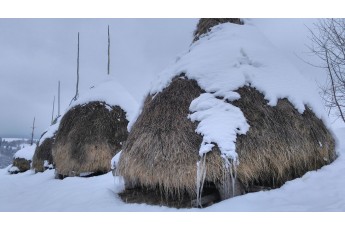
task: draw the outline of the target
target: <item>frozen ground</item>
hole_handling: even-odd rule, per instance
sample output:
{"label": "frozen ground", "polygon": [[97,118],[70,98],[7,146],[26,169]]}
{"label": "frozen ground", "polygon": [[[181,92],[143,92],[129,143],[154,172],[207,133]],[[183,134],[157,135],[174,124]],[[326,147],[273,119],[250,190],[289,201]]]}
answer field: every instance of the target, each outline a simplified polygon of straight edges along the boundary
{"label": "frozen ground", "polygon": [[301,212],[320,211],[345,211],[345,128],[336,128],[335,133],[340,141],[338,146],[339,156],[337,160],[330,165],[324,167],[319,170],[310,172],[300,178],[288,182],[279,189],[268,191],[252,193],[230,199],[224,201],[204,209],[178,209],[140,204],[126,204],[120,200],[117,194],[124,188],[120,178],[114,178],[111,173],[100,176],[88,178],[66,178],[63,180],[58,180],[54,179],[54,170],[49,170],[43,173],[34,174],[31,170],[24,173],[20,173],[15,175],[9,175],[6,169],[0,169],[0,211],[24,211],[28,212],[35,211],[76,211],[80,212],[91,211],[141,212],[154,211],[162,212],[169,211],[217,212],[222,211],[258,211],[262,212],[271,211],[297,211]]}

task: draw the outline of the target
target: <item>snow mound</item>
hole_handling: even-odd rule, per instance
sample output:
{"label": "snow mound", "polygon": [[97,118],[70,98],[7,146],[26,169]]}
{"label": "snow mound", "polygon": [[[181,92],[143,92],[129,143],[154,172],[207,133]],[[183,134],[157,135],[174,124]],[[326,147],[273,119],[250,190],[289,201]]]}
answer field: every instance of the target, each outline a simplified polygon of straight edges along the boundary
{"label": "snow mound", "polygon": [[[212,150],[215,145],[210,143],[219,143],[218,147],[223,154],[228,158],[232,158],[236,157],[234,154],[236,147],[234,142],[227,141],[235,139],[237,134],[244,134],[248,131],[249,127],[243,114],[240,109],[228,103],[226,103],[216,98],[211,93],[204,93],[194,100],[192,102],[190,106],[190,111],[195,112],[187,117],[192,121],[200,121],[198,126],[196,132],[203,135],[203,139],[201,147],[198,154],[201,156]],[[219,121],[224,121],[224,123],[220,123]]]}
{"label": "snow mound", "polygon": [[134,98],[118,81],[110,77],[108,77],[99,84],[95,86],[90,88],[88,92],[82,95],[75,101],[73,101],[67,111],[73,107],[77,105],[82,105],[90,102],[97,101],[104,101],[106,104],[114,106],[120,106],[126,113],[126,118],[129,122],[128,127],[129,130],[137,115],[138,107],[138,103]]}
{"label": "snow mound", "polygon": [[15,153],[13,157],[14,159],[18,158],[22,158],[28,160],[28,161],[32,161],[33,156],[36,148],[36,144],[34,144],[30,146],[27,146],[19,150]]}
{"label": "snow mound", "polygon": [[45,139],[50,138],[52,138],[57,131],[59,127],[62,116],[60,116],[57,120],[55,124],[51,125],[45,132],[41,138],[40,138],[38,146],[39,146],[43,143]]}
{"label": "snow mound", "polygon": [[111,162],[111,168],[112,170],[116,169],[117,166],[120,159],[120,158],[122,151],[119,152],[112,158],[110,164]]}
{"label": "snow mound", "polygon": [[191,45],[190,50],[177,59],[175,63],[159,74],[151,89],[150,94],[154,95],[168,86],[174,77],[183,74],[189,78],[196,80],[201,88],[205,90],[207,94],[202,94],[191,103],[189,119],[200,122],[196,131],[204,137],[200,151],[201,155],[208,152],[213,146],[214,141],[220,148],[222,155],[235,159],[238,155],[235,151],[236,134],[245,134],[249,127],[240,109],[226,102],[240,98],[239,94],[233,91],[246,85],[254,87],[262,93],[268,101],[268,105],[273,106],[277,104],[278,99],[287,98],[301,114],[305,111],[305,105],[311,108],[317,117],[327,121],[319,95],[310,87],[310,82],[283,56],[274,47],[254,25],[241,25],[226,23],[213,27],[210,32]]}
{"label": "snow mound", "polygon": [[18,167],[14,166],[11,166],[8,170],[9,173],[16,173],[20,171]]}

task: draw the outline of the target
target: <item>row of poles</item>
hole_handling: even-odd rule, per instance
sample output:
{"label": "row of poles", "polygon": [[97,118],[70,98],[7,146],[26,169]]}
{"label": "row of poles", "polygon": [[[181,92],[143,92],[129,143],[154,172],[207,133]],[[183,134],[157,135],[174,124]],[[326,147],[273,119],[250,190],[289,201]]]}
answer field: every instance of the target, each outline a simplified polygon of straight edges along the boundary
{"label": "row of poles", "polygon": [[[71,106],[72,102],[77,100],[79,96],[79,90],[78,92],[79,86],[79,57],[80,45],[79,47],[80,41],[80,36],[78,31],[78,35],[77,54],[77,76],[76,89],[76,93],[74,97],[72,99],[70,103]],[[58,112],[57,117],[54,118],[55,100],[55,95],[53,101],[53,105],[51,121],[51,125],[55,123],[56,121],[60,116],[60,81],[58,81]],[[110,75],[110,33],[109,24],[107,29],[108,35],[108,59],[107,70],[107,74]],[[32,127],[31,140],[30,144],[32,145],[34,141],[33,141],[35,126],[35,116],[34,118]]]}

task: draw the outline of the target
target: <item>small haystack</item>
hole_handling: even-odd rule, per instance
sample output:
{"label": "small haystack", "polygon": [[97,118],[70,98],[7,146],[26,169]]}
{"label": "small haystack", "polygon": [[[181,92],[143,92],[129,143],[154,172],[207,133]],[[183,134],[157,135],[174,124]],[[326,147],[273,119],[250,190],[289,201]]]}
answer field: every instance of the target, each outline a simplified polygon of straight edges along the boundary
{"label": "small haystack", "polygon": [[53,169],[54,167],[52,153],[52,149],[55,137],[51,138],[46,138],[42,143],[38,145],[35,151],[33,158],[32,167],[35,171],[36,172],[42,172],[48,169]]}
{"label": "small haystack", "polygon": [[26,146],[16,152],[13,157],[13,163],[8,172],[12,174],[15,174],[27,171],[28,170],[31,168],[31,164],[33,156],[34,153],[36,148],[36,144],[34,144],[30,146]]}
{"label": "small haystack", "polygon": [[52,150],[53,160],[55,164],[56,174],[59,179],[68,176],[86,176],[103,174],[111,171],[110,162],[112,158],[117,152],[121,150],[123,143],[127,139],[128,133],[127,129],[128,121],[126,118],[126,112],[118,106],[113,106],[103,102],[96,101],[83,104],[77,105],[70,109],[62,118],[56,136],[55,143]]}
{"label": "small haystack", "polygon": [[[301,176],[308,171],[317,169],[335,160],[335,142],[330,132],[320,118],[311,107],[315,105],[314,101],[309,101],[311,95],[302,93],[306,98],[299,98],[301,92],[290,94],[293,89],[306,89],[300,75],[283,62],[279,62],[277,67],[273,63],[280,58],[261,37],[256,37],[256,31],[251,27],[226,25],[212,32],[212,40],[208,38],[203,39],[199,36],[211,30],[210,26],[225,22],[234,22],[241,25],[241,19],[202,19],[195,34],[195,41],[200,39],[200,43],[194,47],[171,68],[164,72],[161,78],[165,85],[154,88],[146,99],[142,112],[134,124],[123,149],[117,167],[117,174],[124,177],[126,190],[120,195],[125,202],[145,203],[180,207],[205,206],[221,200],[248,192],[279,187],[287,181]],[[234,127],[229,136],[228,144],[222,137],[218,138],[217,133],[224,132],[224,127]],[[260,47],[270,55],[265,59],[262,52],[256,55],[254,47]],[[231,120],[240,121],[243,116],[246,124],[233,125]],[[252,60],[250,55],[261,59],[263,63]],[[285,73],[291,73],[289,81],[285,81]],[[280,85],[285,88],[276,93]],[[238,44],[245,46],[232,48]],[[236,144],[233,150],[231,143]],[[296,81],[301,85],[293,85]],[[291,103],[286,97],[293,99]]]}
{"label": "small haystack", "polygon": [[60,116],[55,119],[55,120],[51,126],[42,134],[40,138],[36,149],[33,158],[32,167],[35,171],[36,173],[38,172],[42,172],[48,169],[53,169],[55,164],[54,164],[53,160],[52,151],[53,145],[55,141],[57,131],[61,120],[61,116]]}

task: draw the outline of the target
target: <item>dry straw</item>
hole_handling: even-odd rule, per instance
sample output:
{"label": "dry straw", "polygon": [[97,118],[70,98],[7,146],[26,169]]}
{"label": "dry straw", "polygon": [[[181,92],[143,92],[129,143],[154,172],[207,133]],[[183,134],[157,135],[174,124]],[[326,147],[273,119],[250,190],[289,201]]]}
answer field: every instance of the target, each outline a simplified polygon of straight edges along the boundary
{"label": "dry straw", "polygon": [[102,174],[111,171],[110,162],[112,158],[117,152],[121,150],[122,146],[128,135],[127,127],[128,121],[125,112],[118,106],[110,106],[103,102],[91,102],[83,105],[78,105],[69,110],[62,119],[56,135],[56,139],[52,151],[54,161],[57,175],[61,178],[67,176],[78,176],[84,173]]}
{"label": "dry straw", "polygon": [[42,172],[46,170],[46,169],[44,165],[45,160],[48,164],[53,164],[52,149],[54,141],[55,135],[54,137],[45,139],[42,144],[38,145],[37,146],[35,150],[34,157],[33,155],[32,167],[35,171],[36,172]]}

